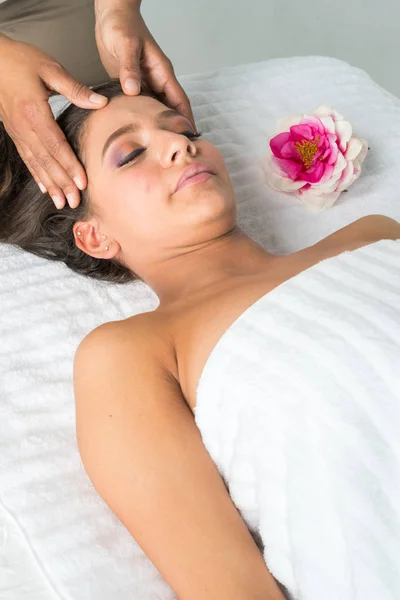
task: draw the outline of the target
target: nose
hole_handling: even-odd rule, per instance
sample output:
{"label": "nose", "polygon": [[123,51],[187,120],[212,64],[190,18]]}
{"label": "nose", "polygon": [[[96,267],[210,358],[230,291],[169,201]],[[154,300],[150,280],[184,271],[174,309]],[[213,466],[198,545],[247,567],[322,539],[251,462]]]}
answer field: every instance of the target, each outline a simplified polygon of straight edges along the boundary
{"label": "nose", "polygon": [[185,162],[188,154],[191,156],[195,156],[197,152],[197,147],[192,141],[185,136],[181,134],[170,132],[162,132],[167,135],[160,147],[162,150],[161,162],[165,168],[173,164],[178,164],[181,162]]}

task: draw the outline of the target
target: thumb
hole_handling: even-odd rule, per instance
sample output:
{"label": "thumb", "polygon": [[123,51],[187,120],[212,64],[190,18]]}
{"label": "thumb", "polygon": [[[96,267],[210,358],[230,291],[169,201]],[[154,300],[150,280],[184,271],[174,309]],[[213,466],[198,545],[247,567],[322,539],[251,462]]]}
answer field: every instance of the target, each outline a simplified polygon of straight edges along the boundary
{"label": "thumb", "polygon": [[63,66],[57,63],[57,69],[54,69],[54,63],[50,69],[41,74],[42,78],[48,87],[49,87],[62,95],[72,103],[81,108],[92,108],[90,109],[101,108],[107,104],[108,98],[95,92],[85,85],[79,82],[67,72]]}
{"label": "thumb", "polygon": [[116,53],[120,64],[120,77],[121,85],[125,94],[130,95],[135,95],[140,93],[141,85],[140,59],[142,48],[142,43],[137,39],[121,39],[121,42],[116,49]]}

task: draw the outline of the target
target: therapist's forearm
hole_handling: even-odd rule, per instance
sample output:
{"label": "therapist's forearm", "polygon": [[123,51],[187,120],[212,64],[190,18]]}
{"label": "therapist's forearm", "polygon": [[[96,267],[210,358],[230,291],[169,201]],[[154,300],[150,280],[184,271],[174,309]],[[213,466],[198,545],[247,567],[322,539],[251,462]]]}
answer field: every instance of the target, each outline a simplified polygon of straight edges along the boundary
{"label": "therapist's forearm", "polygon": [[2,33],[0,33],[0,41],[3,40],[10,40],[10,38],[4,34]]}

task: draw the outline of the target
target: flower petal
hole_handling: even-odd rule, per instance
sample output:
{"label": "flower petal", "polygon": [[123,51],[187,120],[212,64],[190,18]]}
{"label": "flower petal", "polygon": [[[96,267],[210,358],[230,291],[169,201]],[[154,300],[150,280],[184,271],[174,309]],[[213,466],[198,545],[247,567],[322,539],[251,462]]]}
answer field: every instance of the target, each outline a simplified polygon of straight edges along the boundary
{"label": "flower petal", "polygon": [[294,191],[305,185],[305,182],[299,181],[293,181],[280,172],[279,160],[271,153],[267,153],[267,154],[262,165],[266,176],[267,183],[273,188],[279,191],[290,192]]}
{"label": "flower petal", "polygon": [[346,160],[351,161],[355,160],[357,158],[361,151],[363,146],[361,141],[358,137],[353,136],[352,137],[349,141],[345,155]]}
{"label": "flower petal", "polygon": [[301,158],[298,151],[295,146],[295,143],[291,140],[290,140],[282,146],[281,151],[281,158],[291,159],[301,163]]}
{"label": "flower petal", "polygon": [[338,157],[339,151],[338,147],[337,147],[336,143],[335,143],[331,145],[330,153],[329,157],[326,162],[331,165],[334,165],[336,162]]}
{"label": "flower petal", "polygon": [[301,141],[304,139],[308,141],[313,141],[314,137],[314,132],[311,126],[312,125],[301,124],[290,127],[290,132],[291,136],[294,141]]}
{"label": "flower petal", "polygon": [[338,183],[340,180],[342,172],[346,167],[347,163],[344,159],[345,162],[339,161],[339,165],[330,165],[334,168],[329,179],[321,179],[321,181],[317,183],[313,186],[318,193],[329,193],[336,190]]}
{"label": "flower petal", "polygon": [[353,131],[351,124],[347,121],[342,120],[335,122],[335,127],[336,133],[338,137],[338,145],[343,154],[346,150],[347,145],[352,135]]}
{"label": "flower petal", "polygon": [[331,134],[335,134],[335,124],[331,116],[327,116],[325,117],[320,117],[320,119],[323,124],[325,131],[331,133]]}
{"label": "flower petal", "polygon": [[359,155],[358,154],[357,160],[359,163],[361,165],[365,159],[368,153],[368,144],[364,139],[360,138],[359,139],[361,140],[362,144],[362,148]]}
{"label": "flower petal", "polygon": [[322,162],[318,161],[315,166],[312,167],[306,171],[301,173],[298,177],[303,181],[305,181],[313,184],[318,183],[321,179],[324,173],[324,166]]}
{"label": "flower petal", "polygon": [[337,159],[336,163],[334,165],[334,169],[333,176],[340,175],[345,168],[346,168],[347,162],[345,158],[341,152],[338,152]]}
{"label": "flower petal", "polygon": [[330,144],[336,144],[337,142],[337,137],[336,133],[331,133],[327,134],[327,136],[328,139]]}
{"label": "flower petal", "polygon": [[348,162],[347,166],[346,167],[343,171],[340,179],[338,183],[337,190],[339,191],[343,191],[343,190],[348,188],[353,182],[355,178],[354,175],[354,166],[352,162]]}
{"label": "flower petal", "polygon": [[344,119],[344,117],[334,109],[331,107],[327,105],[323,105],[319,107],[314,111],[313,110],[313,114],[319,117],[330,117],[335,121],[340,121]]}
{"label": "flower petal", "polygon": [[333,192],[329,194],[316,194],[313,188],[306,190],[301,189],[294,194],[313,212],[319,212],[326,209],[331,207],[336,201],[340,195],[340,192]]}
{"label": "flower petal", "polygon": [[293,181],[287,178],[282,178],[277,172],[271,171],[267,173],[266,179],[268,184],[274,189],[278,191],[287,192],[293,192],[306,185],[306,182],[300,181]]}
{"label": "flower petal", "polygon": [[275,156],[279,157],[283,156],[281,154],[281,150],[284,145],[289,141],[291,136],[289,132],[284,132],[277,135],[270,139],[270,146],[271,150]]}
{"label": "flower petal", "polygon": [[334,168],[333,164],[329,164],[325,163],[324,165],[325,169],[322,177],[320,181],[321,184],[326,183],[332,176],[334,169]]}
{"label": "flower petal", "polygon": [[278,167],[278,172],[283,176],[288,177],[293,180],[297,180],[297,179],[303,168],[303,164],[296,162],[292,160],[275,157],[272,161],[272,166],[277,165]]}
{"label": "flower petal", "polygon": [[305,124],[309,123],[310,125],[312,124],[317,130],[317,132],[320,136],[324,134],[324,127],[319,117],[312,115],[304,115],[300,122],[301,124]]}
{"label": "flower petal", "polygon": [[324,183],[320,182],[319,183],[314,185],[313,188],[314,188],[316,193],[321,194],[327,194],[336,191],[337,185],[338,180],[339,181],[340,177],[341,176],[333,178],[332,178],[328,180]]}

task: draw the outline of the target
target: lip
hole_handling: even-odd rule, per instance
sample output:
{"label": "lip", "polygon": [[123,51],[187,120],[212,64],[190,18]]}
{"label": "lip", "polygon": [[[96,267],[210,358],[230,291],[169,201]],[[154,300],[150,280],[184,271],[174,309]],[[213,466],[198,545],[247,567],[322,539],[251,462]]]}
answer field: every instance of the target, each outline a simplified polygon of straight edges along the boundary
{"label": "lip", "polygon": [[205,163],[198,162],[191,164],[184,168],[182,174],[177,183],[174,193],[180,189],[184,182],[190,178],[205,172],[211,174],[215,174],[211,167]]}

